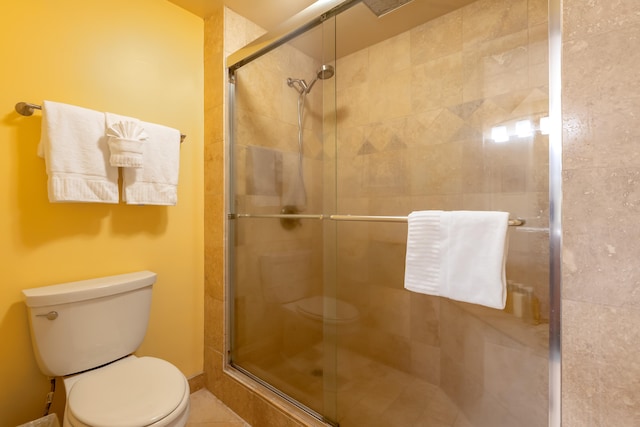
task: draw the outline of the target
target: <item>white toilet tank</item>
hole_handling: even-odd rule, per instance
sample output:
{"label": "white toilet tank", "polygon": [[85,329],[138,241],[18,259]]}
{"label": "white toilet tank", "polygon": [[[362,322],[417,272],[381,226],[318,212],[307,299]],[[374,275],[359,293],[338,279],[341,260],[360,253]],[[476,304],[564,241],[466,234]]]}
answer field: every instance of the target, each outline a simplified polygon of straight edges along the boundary
{"label": "white toilet tank", "polygon": [[42,373],[49,376],[63,376],[97,367],[133,353],[141,344],[147,329],[151,303],[152,287],[156,280],[157,275],[149,270],[131,273],[23,290],[28,311],[32,343],[37,362]]}

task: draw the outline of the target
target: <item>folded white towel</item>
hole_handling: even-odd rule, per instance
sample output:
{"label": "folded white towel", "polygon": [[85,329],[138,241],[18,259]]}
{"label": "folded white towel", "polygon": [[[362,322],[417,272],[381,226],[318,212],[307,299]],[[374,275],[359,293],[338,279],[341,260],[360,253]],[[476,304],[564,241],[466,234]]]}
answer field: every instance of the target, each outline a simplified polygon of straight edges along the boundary
{"label": "folded white towel", "polygon": [[177,189],[179,173],[180,132],[176,129],[156,124],[141,122],[145,129],[148,136],[143,155],[144,166],[140,168],[123,168],[123,200],[128,204],[155,205],[175,205],[177,201]]}
{"label": "folded white towel", "polygon": [[105,118],[103,113],[75,106],[44,100],[43,107],[41,140],[38,149],[38,154],[45,158],[48,177],[49,201],[54,202],[85,202],[118,203],[118,170],[109,164],[109,150],[105,133]]}
{"label": "folded white towel", "polygon": [[144,142],[148,137],[143,127],[137,119],[133,119],[125,118],[121,119],[112,113],[105,113],[107,125],[106,133],[109,138],[108,142],[110,150],[110,165],[116,167],[143,167],[143,158]]}
{"label": "folded white towel", "polygon": [[498,309],[503,309],[506,301],[505,265],[506,261],[509,212],[475,211],[418,211],[410,214],[408,218],[408,230],[405,272],[405,288],[412,291],[445,297],[460,301],[483,305]]}

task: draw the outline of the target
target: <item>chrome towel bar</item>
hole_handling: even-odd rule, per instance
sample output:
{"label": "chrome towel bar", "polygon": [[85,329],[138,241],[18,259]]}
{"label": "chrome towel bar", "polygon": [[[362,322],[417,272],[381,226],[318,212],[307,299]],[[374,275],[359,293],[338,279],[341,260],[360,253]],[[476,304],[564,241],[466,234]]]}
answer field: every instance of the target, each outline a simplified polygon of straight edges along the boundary
{"label": "chrome towel bar", "polygon": [[[229,219],[244,218],[261,218],[284,219],[315,219],[322,220],[326,219],[336,221],[360,221],[383,222],[391,222],[398,223],[407,222],[407,216],[377,216],[355,215],[328,215],[318,214],[314,215],[300,214],[228,214]],[[520,218],[509,220],[509,226],[522,226],[527,222],[523,219]]]}
{"label": "chrome towel bar", "polygon": [[[15,106],[15,111],[21,115],[25,116],[29,116],[33,115],[35,109],[42,110],[42,106],[40,105],[24,102],[18,102]],[[181,143],[186,139],[186,135],[181,133],[180,138]]]}

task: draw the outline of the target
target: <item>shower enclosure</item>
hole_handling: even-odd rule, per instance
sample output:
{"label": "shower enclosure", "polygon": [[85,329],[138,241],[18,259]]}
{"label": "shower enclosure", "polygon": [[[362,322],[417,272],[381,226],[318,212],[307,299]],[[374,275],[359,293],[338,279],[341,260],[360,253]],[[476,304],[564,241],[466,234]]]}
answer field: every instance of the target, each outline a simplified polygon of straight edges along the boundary
{"label": "shower enclosure", "polygon": [[[546,0],[370,1],[333,1],[318,2],[229,58],[229,114],[227,260],[229,347],[229,364],[329,424],[351,427],[462,426],[482,427],[549,426],[549,317],[554,301],[550,301],[549,208],[549,86],[548,13]],[[415,210],[497,210],[525,220],[525,225],[510,228],[506,273],[511,294],[519,298],[526,294],[531,303],[499,310],[407,291],[403,287],[407,229],[406,215]]]}

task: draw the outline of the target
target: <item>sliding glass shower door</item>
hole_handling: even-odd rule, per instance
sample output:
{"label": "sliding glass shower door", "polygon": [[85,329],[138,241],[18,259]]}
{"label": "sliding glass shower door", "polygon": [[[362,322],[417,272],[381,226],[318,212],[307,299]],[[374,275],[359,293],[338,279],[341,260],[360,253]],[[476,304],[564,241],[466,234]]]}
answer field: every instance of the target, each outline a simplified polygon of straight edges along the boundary
{"label": "sliding glass shower door", "polygon": [[[548,425],[549,259],[548,61],[546,0],[467,0],[443,2],[414,1],[379,17],[374,6],[351,0],[281,37],[264,36],[245,53],[239,52],[230,71],[231,176],[228,244],[232,365],[318,418],[345,427],[512,427],[540,427]],[[510,299],[504,311],[406,290],[404,284],[408,213],[425,210],[508,212],[515,221],[509,232],[506,271]]]}
{"label": "sliding glass shower door", "polygon": [[232,154],[233,173],[232,242],[233,305],[231,358],[233,365],[305,408],[330,421],[336,421],[336,325],[328,320],[335,308],[335,225],[321,219],[335,210],[335,123],[335,26],[333,18],[234,71],[232,90],[233,137]]}
{"label": "sliding glass shower door", "polygon": [[[519,302],[502,310],[409,291],[404,288],[407,224],[371,221],[338,223],[337,254],[337,299],[358,309],[360,323],[351,335],[338,335],[338,418],[341,426],[470,426],[477,427],[548,426],[549,234],[547,1],[514,1],[484,0],[469,2],[421,24],[343,55],[343,36],[356,21],[361,4],[337,16],[337,212],[368,217],[406,216],[409,212],[425,210],[462,211],[504,211],[525,220],[525,225],[510,227],[506,269],[508,285]],[[397,14],[414,6],[414,17],[420,5],[415,1],[377,21],[381,28]]]}

